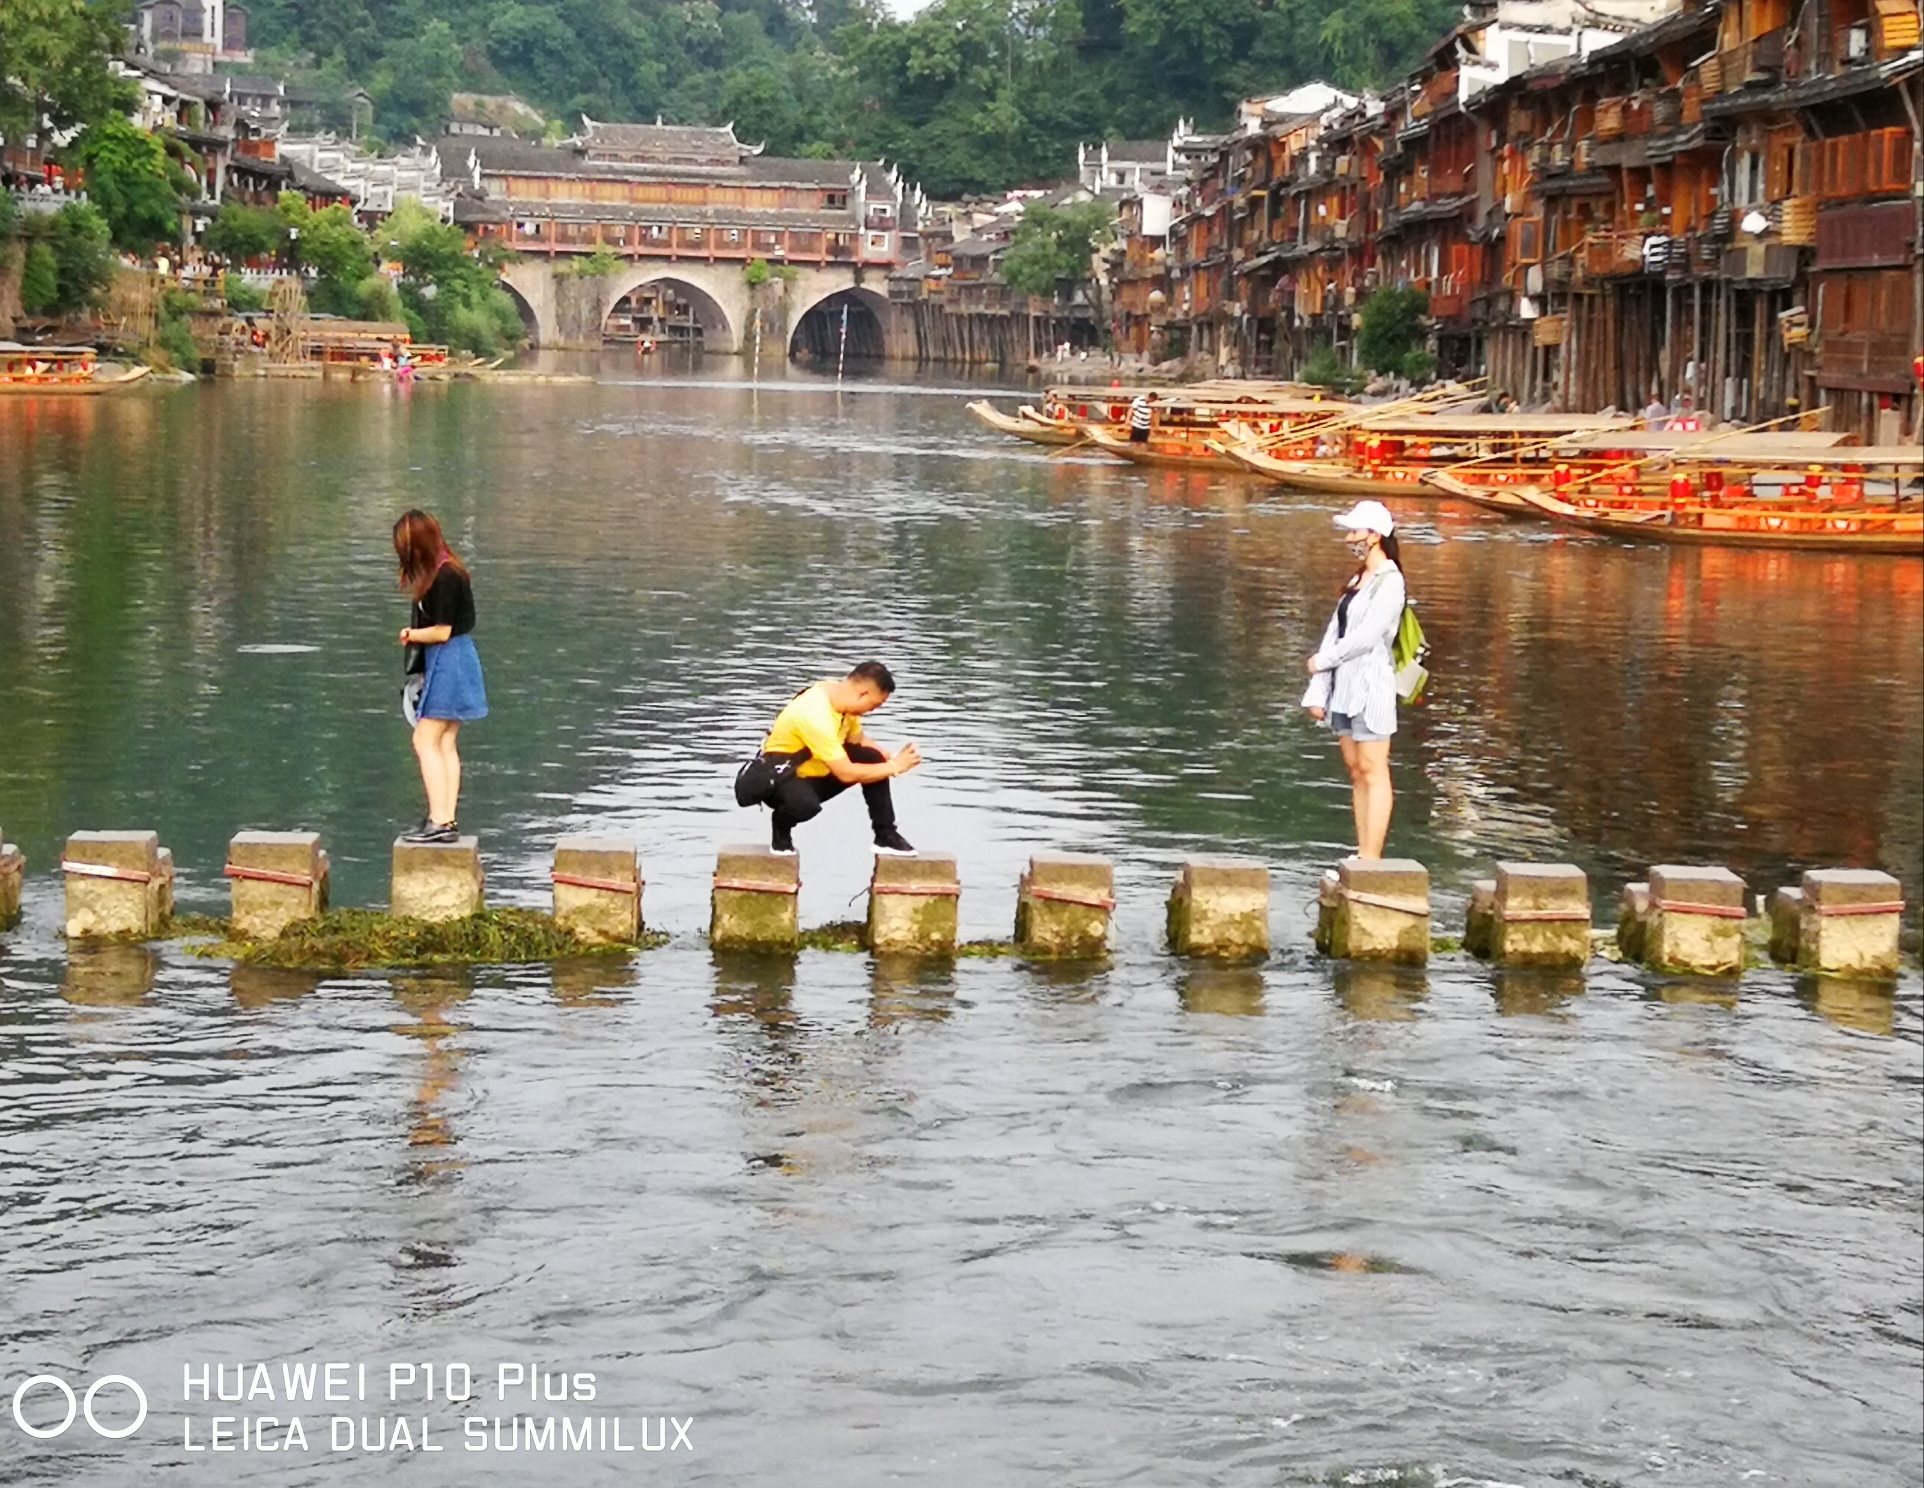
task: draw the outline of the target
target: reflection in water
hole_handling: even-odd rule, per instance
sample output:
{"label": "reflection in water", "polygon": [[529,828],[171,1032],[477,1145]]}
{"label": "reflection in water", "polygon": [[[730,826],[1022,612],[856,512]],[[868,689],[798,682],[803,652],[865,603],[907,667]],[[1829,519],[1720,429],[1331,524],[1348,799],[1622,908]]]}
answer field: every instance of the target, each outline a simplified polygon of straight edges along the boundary
{"label": "reflection in water", "polygon": [[1650,999],[1678,1005],[1702,1005],[1734,1010],[1739,1006],[1739,989],[1736,981],[1723,979],[1663,977],[1652,985],[1646,995]]}
{"label": "reflection in water", "polygon": [[408,1174],[413,1182],[432,1183],[447,1178],[465,1165],[462,1160],[448,1152],[458,1140],[441,1107],[457,1084],[465,1055],[451,1043],[465,1028],[449,1021],[450,1008],[471,996],[471,984],[466,978],[447,975],[424,975],[394,980],[393,999],[416,1018],[415,1023],[396,1025],[393,1031],[418,1041],[422,1052],[421,1067],[410,1108]]}
{"label": "reflection in water", "polygon": [[1083,961],[1024,961],[1022,965],[1025,983],[1035,997],[1044,1003],[1066,1006],[1095,1004],[1100,1000],[1110,980],[1111,963],[1106,959]]}
{"label": "reflection in water", "polygon": [[1334,990],[1338,1002],[1353,1019],[1376,1022],[1414,1021],[1428,993],[1428,978],[1423,968],[1388,964],[1346,961],[1337,963],[1333,969]]}
{"label": "reflection in water", "polygon": [[244,1009],[258,1010],[279,1001],[293,1001],[314,992],[324,979],[320,973],[281,968],[254,966],[237,963],[230,970],[230,989],[237,1004]]}
{"label": "reflection in water", "polygon": [[951,1018],[955,1010],[955,977],[953,963],[909,956],[877,955],[872,958],[870,984],[869,1027],[880,1030],[902,1022],[940,1022]]}
{"label": "reflection in water", "polygon": [[60,994],[71,1003],[90,1006],[131,1006],[141,1004],[155,987],[160,957],[145,944],[102,942],[73,942],[69,949],[67,972]]}
{"label": "reflection in water", "polygon": [[618,1007],[623,998],[611,994],[627,992],[635,987],[638,981],[637,963],[632,956],[585,956],[552,962],[553,987],[557,1002],[570,1007]]}
{"label": "reflection in water", "polygon": [[1252,966],[1220,966],[1190,965],[1178,975],[1179,1002],[1186,1012],[1228,1016],[1261,1016],[1264,1011],[1264,980],[1261,970]]}
{"label": "reflection in water", "polygon": [[1499,1012],[1505,1016],[1560,1014],[1567,1000],[1584,994],[1586,983],[1580,971],[1498,967],[1492,969],[1492,993]]}
{"label": "reflection in water", "polygon": [[1842,1027],[1887,1037],[1894,1033],[1898,990],[1894,983],[1853,980],[1823,976],[1812,976],[1799,979],[1798,990],[1799,998],[1828,1021]]}
{"label": "reflection in water", "polygon": [[715,972],[715,992],[710,1009],[719,1018],[750,1018],[762,1026],[773,1039],[791,1030],[797,1022],[792,1005],[797,960],[791,955],[716,950],[711,953]]}

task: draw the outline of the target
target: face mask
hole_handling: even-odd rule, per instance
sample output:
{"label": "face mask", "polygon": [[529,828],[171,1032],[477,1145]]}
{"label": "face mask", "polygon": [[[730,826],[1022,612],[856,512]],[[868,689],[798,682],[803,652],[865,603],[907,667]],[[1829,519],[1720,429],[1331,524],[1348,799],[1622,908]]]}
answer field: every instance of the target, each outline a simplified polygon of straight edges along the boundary
{"label": "face mask", "polygon": [[1349,535],[1345,539],[1346,545],[1352,556],[1360,562],[1367,557],[1370,549],[1370,534],[1363,533]]}

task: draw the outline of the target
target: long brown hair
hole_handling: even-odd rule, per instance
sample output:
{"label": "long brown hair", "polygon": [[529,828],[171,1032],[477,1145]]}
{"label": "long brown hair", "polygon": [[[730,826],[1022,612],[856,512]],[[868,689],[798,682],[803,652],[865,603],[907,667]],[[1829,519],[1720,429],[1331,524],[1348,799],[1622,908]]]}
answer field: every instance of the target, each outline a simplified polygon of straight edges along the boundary
{"label": "long brown hair", "polygon": [[410,509],[397,520],[393,530],[393,543],[400,566],[400,582],[417,601],[424,598],[443,562],[450,565],[465,578],[468,574],[464,564],[446,543],[440,524],[433,516],[417,509]]}

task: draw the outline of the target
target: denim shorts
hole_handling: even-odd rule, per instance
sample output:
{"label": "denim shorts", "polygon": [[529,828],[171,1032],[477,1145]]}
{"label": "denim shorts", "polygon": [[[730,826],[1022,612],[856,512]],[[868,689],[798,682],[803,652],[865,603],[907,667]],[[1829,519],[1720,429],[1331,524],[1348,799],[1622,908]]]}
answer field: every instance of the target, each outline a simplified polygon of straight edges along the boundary
{"label": "denim shorts", "polygon": [[1393,734],[1372,732],[1361,726],[1360,721],[1345,713],[1332,711],[1327,714],[1327,723],[1332,732],[1340,736],[1348,736],[1358,743],[1382,742],[1391,739]]}

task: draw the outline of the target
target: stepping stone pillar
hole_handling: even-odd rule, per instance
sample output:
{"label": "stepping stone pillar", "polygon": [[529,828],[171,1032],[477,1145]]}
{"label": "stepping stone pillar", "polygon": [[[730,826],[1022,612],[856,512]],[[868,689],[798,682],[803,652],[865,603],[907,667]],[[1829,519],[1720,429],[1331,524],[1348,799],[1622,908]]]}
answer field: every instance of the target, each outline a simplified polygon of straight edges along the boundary
{"label": "stepping stone pillar", "polygon": [[710,944],[718,948],[794,950],[798,939],[799,856],[775,854],[767,847],[751,845],[725,846],[719,850],[711,900]]}
{"label": "stepping stone pillar", "polygon": [[1468,953],[1481,959],[1488,959],[1492,953],[1497,879],[1479,879],[1472,882],[1470,899],[1466,914],[1466,922],[1463,947]]}
{"label": "stepping stone pillar", "polygon": [[223,874],[231,882],[231,931],[238,939],[274,940],[288,924],[327,913],[329,889],[329,863],[317,833],[244,831],[231,838]]}
{"label": "stepping stone pillar", "polygon": [[1255,859],[1221,856],[1197,856],[1183,861],[1167,905],[1167,932],[1170,949],[1178,955],[1234,959],[1266,955],[1270,949],[1269,916],[1270,881],[1267,866]]}
{"label": "stepping stone pillar", "polygon": [[1647,882],[1628,884],[1620,891],[1617,933],[1618,949],[1624,962],[1640,965],[1644,958],[1648,930],[1650,887]]}
{"label": "stepping stone pillar", "polygon": [[1334,878],[1325,875],[1319,897],[1319,915],[1315,942],[1318,950],[1332,958],[1419,965],[1427,963],[1432,935],[1428,870],[1411,859],[1364,860],[1352,857],[1339,862]]}
{"label": "stepping stone pillar", "polygon": [[952,856],[920,853],[910,856],[876,855],[869,894],[867,932],[871,952],[938,956],[954,954],[957,939],[960,886],[956,859]]}
{"label": "stepping stone pillar", "polygon": [[1014,937],[1019,953],[1033,959],[1092,959],[1107,953],[1114,905],[1114,869],[1109,859],[1087,853],[1034,854],[1019,882]]}
{"label": "stepping stone pillar", "polygon": [[1510,966],[1580,968],[1590,960],[1591,908],[1587,875],[1573,864],[1499,863],[1494,893],[1489,957],[1497,964]]}
{"label": "stepping stone pillar", "polygon": [[1831,975],[1893,980],[1899,971],[1899,933],[1904,906],[1897,878],[1876,870],[1831,869],[1807,871],[1802,878],[1796,963],[1802,970]]}
{"label": "stepping stone pillar", "polygon": [[1786,886],[1775,891],[1769,903],[1769,932],[1768,951],[1773,960],[1781,964],[1795,966],[1798,961],[1804,898],[1801,887]]}
{"label": "stepping stone pillar", "polygon": [[642,928],[641,901],[644,885],[639,854],[633,842],[589,836],[569,836],[556,845],[551,873],[553,888],[553,915],[557,924],[586,942],[600,944],[631,944],[639,941]]}
{"label": "stepping stone pillar", "polygon": [[400,837],[394,841],[392,857],[390,912],[392,916],[440,923],[473,915],[484,909],[484,877],[476,836],[460,836],[455,843],[411,843]]}
{"label": "stepping stone pillar", "polygon": [[1727,868],[1714,866],[1660,865],[1651,868],[1643,963],[1655,970],[1714,976],[1737,976],[1743,967],[1745,910],[1743,881]]}
{"label": "stepping stone pillar", "polygon": [[11,929],[20,919],[25,862],[24,855],[16,845],[5,841],[4,831],[0,829],[0,930]]}
{"label": "stepping stone pillar", "polygon": [[173,859],[153,831],[107,832],[77,832],[68,839],[61,864],[65,883],[66,933],[70,939],[105,937],[145,939],[159,935],[173,911]]}

